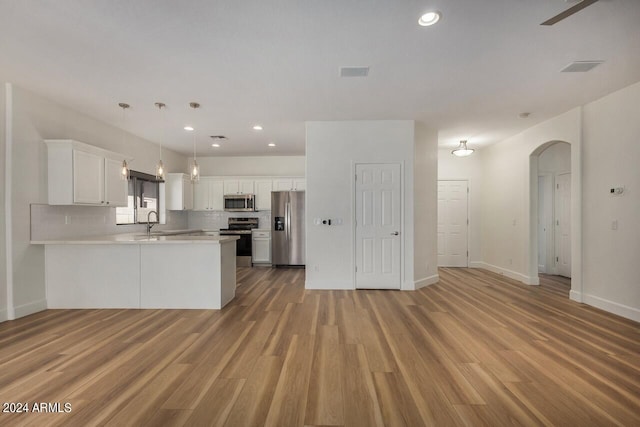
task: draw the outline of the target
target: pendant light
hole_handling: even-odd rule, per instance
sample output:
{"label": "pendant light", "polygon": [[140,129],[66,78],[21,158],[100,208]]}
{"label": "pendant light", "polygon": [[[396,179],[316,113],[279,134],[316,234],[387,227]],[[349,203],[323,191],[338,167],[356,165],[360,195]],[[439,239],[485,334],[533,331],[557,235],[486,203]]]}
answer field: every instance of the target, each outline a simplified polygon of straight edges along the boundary
{"label": "pendant light", "polygon": [[452,151],[452,154],[457,156],[460,157],[469,156],[476,150],[467,148],[467,141],[465,140],[460,141],[460,142],[458,147]]}
{"label": "pendant light", "polygon": [[[195,130],[191,127],[193,134],[193,150],[194,154],[193,157],[193,161],[190,168],[190,175],[191,181],[195,182],[199,181],[200,175],[199,166],[197,162],[196,149],[196,139]],[[200,107],[200,103],[192,102],[188,105],[194,109],[194,118],[195,116],[195,110]]]}
{"label": "pendant light", "polygon": [[[119,103],[118,105],[122,110],[122,145],[126,150],[126,133],[125,129],[126,121],[126,109],[130,108],[130,105],[126,103]],[[130,176],[130,171],[126,157],[122,163],[120,176],[121,180],[129,180]]]}
{"label": "pendant light", "polygon": [[[163,127],[162,136],[160,141],[159,154],[159,160],[156,166],[156,179],[164,180],[165,176],[165,168],[162,159],[162,146],[166,131],[166,121],[162,119]],[[160,102],[156,102],[155,105],[161,113],[166,104]],[[161,115],[162,117],[162,112]]]}

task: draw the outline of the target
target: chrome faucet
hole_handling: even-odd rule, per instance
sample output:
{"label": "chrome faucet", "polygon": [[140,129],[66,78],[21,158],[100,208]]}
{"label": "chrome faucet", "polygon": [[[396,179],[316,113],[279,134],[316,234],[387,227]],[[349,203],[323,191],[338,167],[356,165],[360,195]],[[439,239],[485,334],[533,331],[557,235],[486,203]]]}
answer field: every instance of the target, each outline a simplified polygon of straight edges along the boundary
{"label": "chrome faucet", "polygon": [[[147,217],[147,235],[150,236],[151,230],[152,226],[159,222],[159,219],[157,211],[152,211],[154,210],[150,211],[149,210]],[[156,223],[151,223],[150,221],[150,217],[152,213],[155,214],[156,218]]]}

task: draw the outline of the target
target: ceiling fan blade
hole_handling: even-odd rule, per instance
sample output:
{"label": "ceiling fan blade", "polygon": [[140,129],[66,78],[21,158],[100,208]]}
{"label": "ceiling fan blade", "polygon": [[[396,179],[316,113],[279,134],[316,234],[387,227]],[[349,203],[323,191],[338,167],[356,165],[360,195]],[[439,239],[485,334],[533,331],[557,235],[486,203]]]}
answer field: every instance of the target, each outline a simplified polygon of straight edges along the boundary
{"label": "ceiling fan blade", "polygon": [[541,25],[546,25],[548,26],[553,25],[558,22],[576,13],[585,8],[598,1],[599,0],[582,0],[582,1],[569,8],[557,15],[540,24]]}

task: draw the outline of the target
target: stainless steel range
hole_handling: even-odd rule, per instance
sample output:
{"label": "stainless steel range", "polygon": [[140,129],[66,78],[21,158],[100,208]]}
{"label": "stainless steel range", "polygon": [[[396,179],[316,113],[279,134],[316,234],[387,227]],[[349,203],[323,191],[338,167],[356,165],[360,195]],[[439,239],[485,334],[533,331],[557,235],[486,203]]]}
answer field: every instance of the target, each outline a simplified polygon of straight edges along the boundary
{"label": "stainless steel range", "polygon": [[252,264],[252,250],[251,229],[258,228],[259,218],[231,217],[228,220],[228,229],[220,229],[220,235],[235,235],[240,237],[240,239],[236,241],[236,262],[237,266],[246,266],[250,267]]}

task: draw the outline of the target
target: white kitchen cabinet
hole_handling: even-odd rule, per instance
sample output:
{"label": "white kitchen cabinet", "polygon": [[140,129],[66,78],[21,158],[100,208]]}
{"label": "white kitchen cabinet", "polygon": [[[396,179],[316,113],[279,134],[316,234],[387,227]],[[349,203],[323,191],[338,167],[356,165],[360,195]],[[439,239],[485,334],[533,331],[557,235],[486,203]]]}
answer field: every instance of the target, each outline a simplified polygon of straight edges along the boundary
{"label": "white kitchen cabinet", "polygon": [[189,176],[181,173],[166,173],[165,183],[166,209],[169,210],[189,210],[193,209],[193,186]]}
{"label": "white kitchen cabinet", "polygon": [[256,210],[271,210],[271,193],[273,189],[273,182],[269,179],[264,180],[256,180],[254,183],[256,202]]}
{"label": "white kitchen cabinet", "polygon": [[72,150],[73,162],[72,170],[73,178],[73,202],[79,204],[104,204],[104,157],[91,153],[74,149]]}
{"label": "white kitchen cabinet", "polygon": [[306,190],[306,179],[304,178],[294,178],[293,181],[293,190],[296,191],[302,191]]}
{"label": "white kitchen cabinet", "polygon": [[198,183],[194,185],[193,196],[194,196],[193,205],[193,210],[204,211],[216,210],[220,211],[223,210],[223,205],[224,185],[223,180],[211,177],[201,177]]}
{"label": "white kitchen cabinet", "polygon": [[273,191],[302,191],[306,189],[306,179],[301,177],[293,178],[286,178],[277,178],[273,179]]}
{"label": "white kitchen cabinet", "polygon": [[254,180],[250,179],[224,179],[224,194],[254,194]]}
{"label": "white kitchen cabinet", "polygon": [[127,198],[128,192],[127,181],[120,178],[120,167],[125,156],[80,142],[72,140],[44,140],[47,145],[48,169],[48,202],[52,205],[68,205],[127,206]]}
{"label": "white kitchen cabinet", "polygon": [[271,234],[270,230],[264,230],[254,229],[252,232],[252,264],[258,264],[271,265]]}
{"label": "white kitchen cabinet", "polygon": [[106,204],[110,206],[125,207],[128,205],[128,182],[122,179],[122,160],[116,160],[108,158],[105,158],[104,165],[104,191]]}

